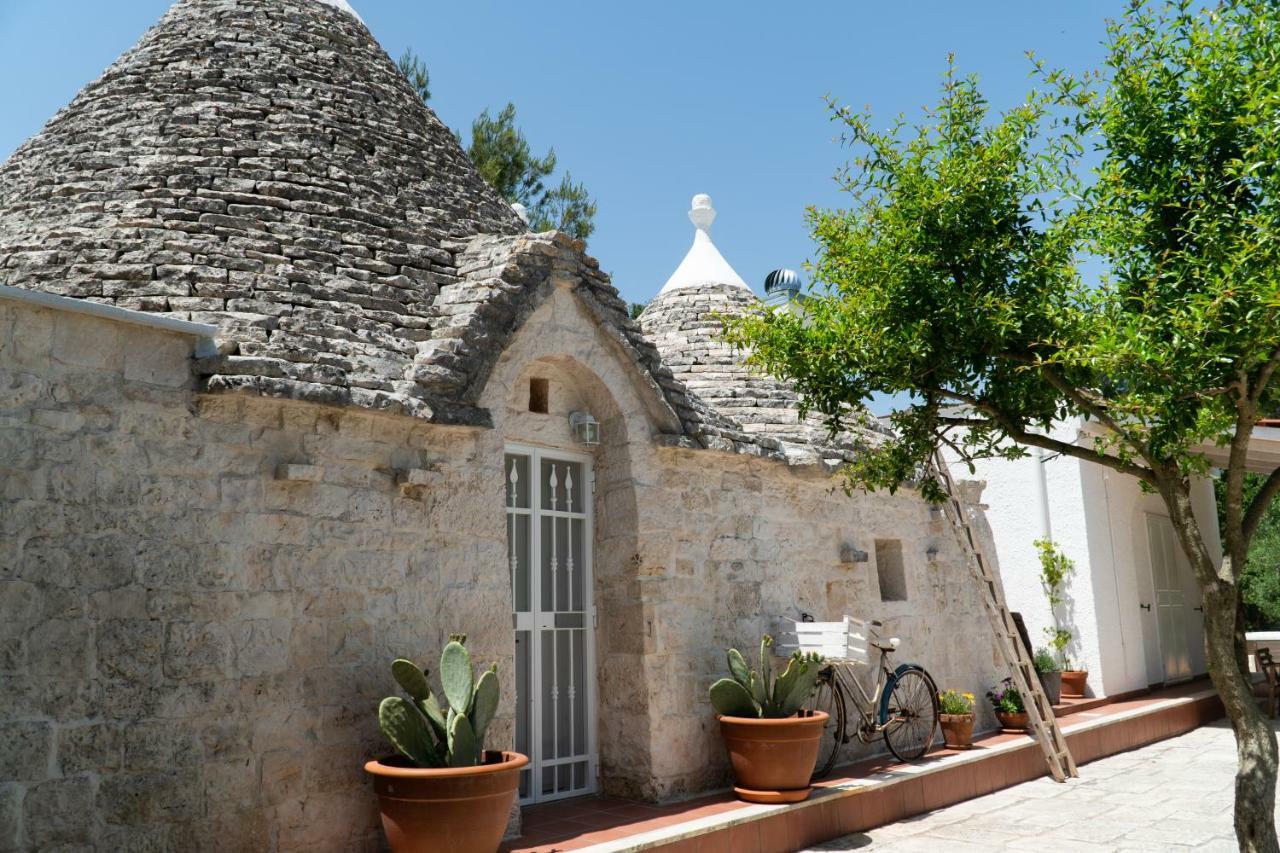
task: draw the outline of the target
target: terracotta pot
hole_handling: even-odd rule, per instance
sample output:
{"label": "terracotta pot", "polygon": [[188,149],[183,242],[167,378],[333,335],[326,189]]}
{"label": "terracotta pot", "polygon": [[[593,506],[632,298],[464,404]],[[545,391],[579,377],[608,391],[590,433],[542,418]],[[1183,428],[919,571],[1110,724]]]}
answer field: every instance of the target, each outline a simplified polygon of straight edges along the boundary
{"label": "terracotta pot", "polygon": [[1006,730],[1015,731],[1021,731],[1026,729],[1029,723],[1029,717],[1026,711],[1016,713],[996,711],[996,716],[1002,728]]}
{"label": "terracotta pot", "polygon": [[720,726],[737,784],[734,789],[739,798],[749,802],[773,803],[802,801],[809,795],[811,779],[828,714],[820,711],[804,711],[799,715],[781,719],[768,719],[719,716]]}
{"label": "terracotta pot", "polygon": [[519,771],[530,761],[525,755],[514,752],[485,751],[485,764],[473,767],[451,768],[419,768],[398,757],[369,761],[364,768],[374,779],[374,787],[379,799],[382,823],[391,851],[397,853],[494,853],[503,837],[519,783]]}
{"label": "terracotta pot", "polygon": [[1062,690],[1062,677],[1063,673],[1059,671],[1038,673],[1040,682],[1049,704],[1056,705],[1060,703]]}
{"label": "terracotta pot", "polygon": [[946,747],[953,749],[968,749],[972,747],[972,739],[975,716],[974,712],[964,714],[939,714],[939,720],[943,732]]}
{"label": "terracotta pot", "polygon": [[1062,696],[1074,698],[1083,698],[1085,694],[1088,671],[1082,671],[1066,670],[1061,673],[1062,685]]}

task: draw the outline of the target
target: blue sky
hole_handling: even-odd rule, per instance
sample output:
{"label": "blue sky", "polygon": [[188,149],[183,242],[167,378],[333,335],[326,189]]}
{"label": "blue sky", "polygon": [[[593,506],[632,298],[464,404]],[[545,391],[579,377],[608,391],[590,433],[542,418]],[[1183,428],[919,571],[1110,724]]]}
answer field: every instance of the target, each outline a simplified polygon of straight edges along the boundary
{"label": "blue sky", "polygon": [[[757,291],[769,269],[799,266],[813,254],[804,216],[806,205],[837,206],[843,202],[830,177],[846,159],[823,107],[824,94],[872,111],[886,121],[898,112],[914,113],[934,99],[948,52],[955,52],[960,69],[978,73],[995,107],[1013,105],[1029,86],[1027,48],[1057,65],[1079,70],[1099,63],[1105,18],[1121,13],[1122,0],[1047,3],[937,0],[787,3],[637,3],[350,0],[393,58],[411,44],[431,67],[434,110],[452,127],[463,130],[480,110],[515,102],[520,123],[539,152],[548,146],[598,200],[597,230],[588,247],[630,301],[650,299],[680,261],[693,235],[685,214],[693,193],[709,192],[719,213],[712,233],[723,254]],[[0,0],[0,159],[7,156],[144,32],[168,8],[168,0]]]}

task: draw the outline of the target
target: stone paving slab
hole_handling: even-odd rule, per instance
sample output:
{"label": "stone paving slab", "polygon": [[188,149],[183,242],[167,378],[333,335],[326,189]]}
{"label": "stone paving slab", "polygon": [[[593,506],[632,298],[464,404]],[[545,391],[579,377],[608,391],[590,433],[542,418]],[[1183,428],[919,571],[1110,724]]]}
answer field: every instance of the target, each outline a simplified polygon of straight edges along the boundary
{"label": "stone paving slab", "polygon": [[1046,777],[863,833],[852,834],[808,849],[812,851],[864,851],[871,853],[909,853],[944,850],[953,853],[973,851],[1053,851],[1057,853],[1096,853],[1192,850],[1224,853],[1237,850],[1231,822],[1235,748],[1229,724],[1221,721],[1171,739],[1093,762],[1081,768],[1081,778],[1060,785]]}

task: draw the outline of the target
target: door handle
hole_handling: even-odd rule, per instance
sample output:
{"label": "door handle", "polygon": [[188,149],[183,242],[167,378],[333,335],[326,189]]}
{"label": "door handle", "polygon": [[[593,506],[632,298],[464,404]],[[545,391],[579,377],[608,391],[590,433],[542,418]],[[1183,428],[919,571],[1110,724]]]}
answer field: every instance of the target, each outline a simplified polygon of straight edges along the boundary
{"label": "door handle", "polygon": [[1149,612],[1151,611],[1151,604],[1147,603],[1140,603],[1140,608]]}
{"label": "door handle", "polygon": [[1204,610],[1203,606],[1197,606],[1192,609],[1199,612],[1203,614]]}

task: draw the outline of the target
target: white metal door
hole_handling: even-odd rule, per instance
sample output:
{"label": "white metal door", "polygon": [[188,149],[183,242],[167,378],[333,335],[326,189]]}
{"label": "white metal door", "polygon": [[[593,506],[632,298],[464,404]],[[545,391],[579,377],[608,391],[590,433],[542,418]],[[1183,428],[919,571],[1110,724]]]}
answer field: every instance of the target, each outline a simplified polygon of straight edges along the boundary
{"label": "white metal door", "polygon": [[516,682],[516,749],[530,756],[530,765],[521,775],[520,802],[530,803],[586,794],[595,790],[596,776],[592,569],[591,469],[589,456],[511,446],[505,458],[508,548],[514,607]]}
{"label": "white metal door", "polygon": [[1192,671],[1188,640],[1187,614],[1182,565],[1185,561],[1170,520],[1163,516],[1148,514],[1147,522],[1157,624],[1163,665],[1164,682],[1168,683],[1190,678]]}

